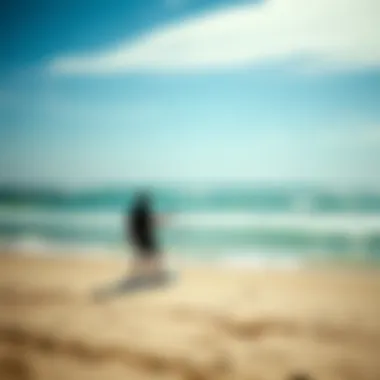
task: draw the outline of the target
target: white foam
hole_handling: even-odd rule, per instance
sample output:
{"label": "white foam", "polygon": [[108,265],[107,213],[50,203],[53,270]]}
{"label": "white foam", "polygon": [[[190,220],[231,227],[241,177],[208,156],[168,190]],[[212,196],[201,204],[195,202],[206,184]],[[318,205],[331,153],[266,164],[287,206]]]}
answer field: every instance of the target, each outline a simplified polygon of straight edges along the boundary
{"label": "white foam", "polygon": [[235,252],[225,255],[221,258],[219,264],[223,266],[240,269],[245,269],[249,270],[254,269],[260,270],[265,269],[277,269],[294,271],[292,270],[299,270],[302,266],[300,259],[290,255],[288,251],[284,250],[285,251],[271,252],[264,252],[248,251],[239,253]]}
{"label": "white foam", "polygon": [[246,227],[255,228],[284,228],[302,230],[318,231],[323,232],[328,231],[332,231],[352,233],[375,232],[380,232],[380,215],[348,214],[332,214],[328,215],[314,214],[298,214],[293,214],[197,214],[178,216],[174,222],[178,226],[210,228],[242,228]]}
{"label": "white foam", "polygon": [[[237,213],[183,213],[172,216],[166,224],[166,228],[170,226],[191,229],[201,228],[206,229],[238,229],[242,228],[263,229],[295,229],[301,231],[326,232],[336,232],[353,234],[374,233],[380,233],[380,215],[348,214],[333,214],[325,215],[321,214],[299,213],[267,214]],[[2,209],[0,213],[0,222],[18,224],[33,224],[53,226],[79,227],[122,228],[124,216],[120,213],[75,212],[37,211],[19,211]]]}
{"label": "white foam", "polygon": [[[184,267],[210,264],[214,266],[229,267],[237,269],[255,269],[276,268],[286,270],[295,270],[299,268],[301,264],[299,260],[290,256],[290,252],[285,250],[276,252],[255,251],[251,250],[245,251],[236,250],[232,251],[204,252],[193,250],[182,251],[177,249],[167,250],[165,254],[166,261],[168,266],[173,269],[179,266],[184,266]],[[0,252],[8,252],[19,255],[36,256],[85,257],[98,258],[123,255],[128,258],[128,249],[123,249],[123,247],[112,247],[100,244],[86,244],[60,243],[46,240],[37,236],[30,235],[21,237],[13,241],[8,240],[0,242]]]}
{"label": "white foam", "polygon": [[13,240],[8,239],[0,242],[0,251],[7,252],[11,252],[15,254],[38,256],[78,256],[76,255],[85,256],[97,257],[100,256],[108,256],[117,253],[119,250],[99,244],[87,244],[66,243],[46,240],[37,236],[24,236]]}

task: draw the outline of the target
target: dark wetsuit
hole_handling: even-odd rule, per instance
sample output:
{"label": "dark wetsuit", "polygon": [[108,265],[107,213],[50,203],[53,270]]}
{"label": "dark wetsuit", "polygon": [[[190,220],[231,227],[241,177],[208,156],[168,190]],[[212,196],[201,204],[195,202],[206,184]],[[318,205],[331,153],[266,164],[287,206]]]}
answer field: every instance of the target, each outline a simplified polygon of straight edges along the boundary
{"label": "dark wetsuit", "polygon": [[142,203],[138,203],[132,210],[129,216],[128,224],[129,234],[130,239],[131,243],[136,249],[136,254],[141,257],[152,257],[158,253],[158,248],[156,243],[155,234],[155,226],[154,217],[153,213],[148,204]]}

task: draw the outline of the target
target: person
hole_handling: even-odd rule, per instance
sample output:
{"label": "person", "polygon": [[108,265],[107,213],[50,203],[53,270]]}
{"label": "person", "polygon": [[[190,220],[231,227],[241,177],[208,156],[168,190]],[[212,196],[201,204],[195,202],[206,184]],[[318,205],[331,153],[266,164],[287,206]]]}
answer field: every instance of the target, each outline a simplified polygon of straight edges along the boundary
{"label": "person", "polygon": [[136,196],[131,209],[126,218],[126,230],[130,242],[133,248],[133,252],[134,256],[131,269],[132,276],[147,276],[162,273],[162,256],[159,248],[156,234],[158,219],[154,214],[153,209],[152,200],[150,196],[147,192],[139,192]]}

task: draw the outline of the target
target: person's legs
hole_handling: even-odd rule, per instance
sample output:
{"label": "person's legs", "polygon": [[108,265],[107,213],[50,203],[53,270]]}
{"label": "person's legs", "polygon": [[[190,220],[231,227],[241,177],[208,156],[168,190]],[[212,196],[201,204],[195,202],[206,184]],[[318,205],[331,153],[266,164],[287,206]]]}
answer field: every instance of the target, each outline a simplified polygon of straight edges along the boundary
{"label": "person's legs", "polygon": [[149,252],[137,251],[132,261],[130,269],[130,276],[135,277],[144,276],[148,276],[152,275],[157,274],[163,271],[163,264],[161,255],[157,253],[151,253]]}
{"label": "person's legs", "polygon": [[143,274],[144,264],[144,259],[141,254],[141,252],[138,248],[134,253],[133,258],[132,258],[129,270],[129,276],[132,277],[137,277]]}
{"label": "person's legs", "polygon": [[163,270],[162,260],[161,256],[156,253],[150,253],[152,254],[147,254],[142,258],[140,267],[141,271],[140,273],[147,276],[152,275],[159,273]]}

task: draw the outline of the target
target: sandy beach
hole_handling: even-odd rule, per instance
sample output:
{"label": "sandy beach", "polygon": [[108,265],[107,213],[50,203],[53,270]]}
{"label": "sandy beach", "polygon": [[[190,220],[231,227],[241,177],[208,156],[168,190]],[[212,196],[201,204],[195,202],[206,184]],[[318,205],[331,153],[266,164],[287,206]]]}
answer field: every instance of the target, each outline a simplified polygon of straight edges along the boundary
{"label": "sandy beach", "polygon": [[380,380],[380,272],[376,269],[306,269],[297,271],[247,270],[212,268],[189,268],[181,271],[176,281],[167,286],[133,293],[116,292],[101,300],[93,299],[94,291],[105,288],[124,276],[127,269],[126,262],[119,259],[28,258],[3,255],[0,259],[0,380],[137,379],[178,379],[193,380],[216,379],[267,380],[297,379],[334,380]]}

